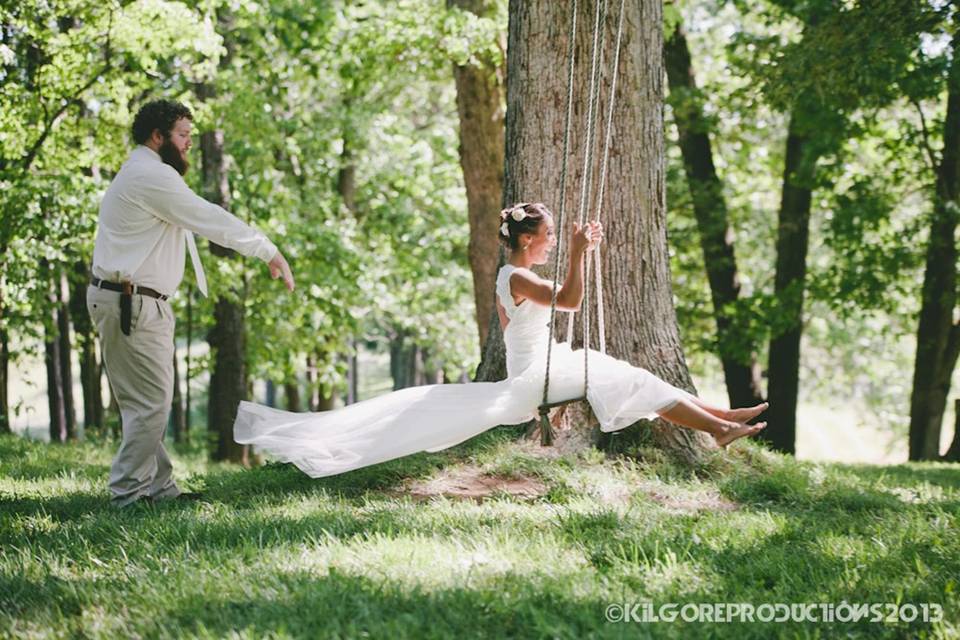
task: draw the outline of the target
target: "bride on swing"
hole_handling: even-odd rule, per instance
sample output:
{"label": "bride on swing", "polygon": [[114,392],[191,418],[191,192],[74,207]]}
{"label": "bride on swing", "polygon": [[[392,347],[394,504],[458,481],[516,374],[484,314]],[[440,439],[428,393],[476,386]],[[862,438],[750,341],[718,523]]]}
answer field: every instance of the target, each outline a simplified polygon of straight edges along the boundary
{"label": "bride on swing", "polygon": [[[406,388],[335,410],[317,413],[295,413],[241,401],[234,427],[235,441],[252,445],[275,458],[293,464],[312,477],[330,476],[423,451],[438,451],[460,443],[498,425],[520,424],[536,417],[543,389],[553,283],[536,275],[529,267],[545,263],[556,242],[553,216],[543,203],[524,203],[501,211],[500,239],[509,250],[509,258],[496,277],[496,300],[507,354],[507,378],[499,382],[430,385]],[[620,430],[642,419],[663,418],[671,423],[709,433],[720,447],[763,430],[767,423],[746,424],[767,408],[767,402],[750,408],[728,409],[717,408],[637,367],[591,349],[587,398],[603,432]],[[584,255],[602,242],[601,224],[589,223],[582,228],[574,224],[570,246],[568,272],[555,300],[557,310],[578,310],[583,296]],[[559,402],[582,396],[584,385],[583,352],[555,342],[551,346],[549,403]]]}

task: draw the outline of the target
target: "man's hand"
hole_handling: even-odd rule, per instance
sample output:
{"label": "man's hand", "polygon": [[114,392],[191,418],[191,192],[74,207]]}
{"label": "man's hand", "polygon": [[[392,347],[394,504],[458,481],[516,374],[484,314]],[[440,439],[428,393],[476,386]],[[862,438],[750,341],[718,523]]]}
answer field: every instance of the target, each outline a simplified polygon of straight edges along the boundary
{"label": "man's hand", "polygon": [[291,270],[286,260],[278,248],[276,255],[269,263],[269,267],[272,279],[282,276],[285,284],[289,291],[293,291],[295,287],[293,275]]}

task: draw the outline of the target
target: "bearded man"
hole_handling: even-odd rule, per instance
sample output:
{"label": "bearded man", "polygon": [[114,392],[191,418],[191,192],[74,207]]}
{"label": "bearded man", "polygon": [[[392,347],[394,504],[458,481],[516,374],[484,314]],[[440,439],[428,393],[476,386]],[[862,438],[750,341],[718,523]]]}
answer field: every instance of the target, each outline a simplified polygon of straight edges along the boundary
{"label": "bearded man", "polygon": [[92,281],[87,292],[87,307],[99,335],[107,376],[122,417],[122,442],[110,468],[109,485],[113,504],[121,508],[140,500],[185,499],[199,496],[181,492],[172,476],[172,465],[163,444],[173,394],[174,318],[168,299],[176,292],[184,274],[185,254],[189,251],[199,289],[206,296],[206,282],[193,234],[267,263],[273,278],[281,277],[291,292],[295,285],[289,265],[276,246],[262,233],[220,207],[194,194],[183,179],[189,167],[188,152],[191,147],[192,114],[184,104],[166,99],[146,103],[136,115],[132,127],[133,141],[137,144],[107,189],[100,206],[92,269]]}

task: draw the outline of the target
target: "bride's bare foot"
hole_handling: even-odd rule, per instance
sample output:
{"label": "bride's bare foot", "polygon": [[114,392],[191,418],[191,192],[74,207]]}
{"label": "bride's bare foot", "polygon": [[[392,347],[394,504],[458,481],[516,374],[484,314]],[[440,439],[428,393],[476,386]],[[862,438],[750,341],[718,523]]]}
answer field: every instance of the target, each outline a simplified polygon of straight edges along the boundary
{"label": "bride's bare foot", "polygon": [[753,407],[743,408],[731,409],[726,412],[725,418],[731,421],[739,423],[746,423],[760,414],[769,407],[769,403],[764,402]]}
{"label": "bride's bare foot", "polygon": [[739,424],[739,426],[730,428],[722,434],[714,434],[715,440],[720,447],[724,448],[734,441],[740,438],[754,435],[767,426],[765,421],[754,425]]}

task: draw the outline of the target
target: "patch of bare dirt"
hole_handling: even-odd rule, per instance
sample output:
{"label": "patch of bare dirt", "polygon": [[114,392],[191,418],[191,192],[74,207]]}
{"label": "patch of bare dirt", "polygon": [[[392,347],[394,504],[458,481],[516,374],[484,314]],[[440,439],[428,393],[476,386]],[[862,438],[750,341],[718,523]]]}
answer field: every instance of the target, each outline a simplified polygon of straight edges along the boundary
{"label": "patch of bare dirt", "polygon": [[455,498],[481,500],[492,496],[505,494],[525,498],[534,498],[544,495],[547,491],[546,485],[538,479],[526,476],[508,476],[486,474],[479,467],[467,466],[443,470],[429,479],[410,482],[400,494],[416,498],[425,499],[440,496]]}

